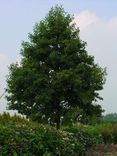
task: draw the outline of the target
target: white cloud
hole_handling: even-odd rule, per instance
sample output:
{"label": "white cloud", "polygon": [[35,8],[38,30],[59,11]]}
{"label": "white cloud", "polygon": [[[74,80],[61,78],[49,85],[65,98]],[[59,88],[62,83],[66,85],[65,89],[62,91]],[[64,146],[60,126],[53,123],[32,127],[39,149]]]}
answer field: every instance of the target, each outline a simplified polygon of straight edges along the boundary
{"label": "white cloud", "polygon": [[117,62],[117,17],[114,17],[108,20],[104,21],[104,20],[93,13],[89,11],[84,11],[77,15],[75,15],[75,21],[77,25],[80,29],[81,30],[80,33],[81,39],[87,42],[88,46],[87,47],[88,53],[95,56],[95,61],[99,63],[99,65],[103,66],[104,68],[106,65],[108,74],[107,79],[107,81],[103,91],[102,92],[104,98],[103,105],[104,109],[105,107],[106,112],[113,112],[117,110],[117,104],[116,106],[117,100],[116,92],[117,88],[117,82],[116,84],[117,78],[117,70],[116,66]]}
{"label": "white cloud", "polygon": [[107,25],[108,28],[111,33],[115,32],[116,31],[117,33],[117,17],[112,17],[114,18],[110,19]]}
{"label": "white cloud", "polygon": [[74,20],[76,24],[77,23],[80,28],[80,30],[83,30],[84,29],[88,26],[92,24],[94,24],[98,22],[99,20],[99,19],[95,14],[88,11],[85,11],[81,12],[81,13],[77,15],[76,13],[75,18]]}

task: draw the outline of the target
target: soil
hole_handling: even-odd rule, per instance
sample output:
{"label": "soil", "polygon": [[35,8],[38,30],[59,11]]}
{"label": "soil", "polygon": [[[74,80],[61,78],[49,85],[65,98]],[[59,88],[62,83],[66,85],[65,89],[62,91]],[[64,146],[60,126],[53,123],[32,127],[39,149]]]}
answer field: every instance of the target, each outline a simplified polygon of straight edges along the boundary
{"label": "soil", "polygon": [[86,156],[117,156],[117,145],[111,144],[101,144],[99,145],[98,145],[95,147],[89,150],[86,154]]}

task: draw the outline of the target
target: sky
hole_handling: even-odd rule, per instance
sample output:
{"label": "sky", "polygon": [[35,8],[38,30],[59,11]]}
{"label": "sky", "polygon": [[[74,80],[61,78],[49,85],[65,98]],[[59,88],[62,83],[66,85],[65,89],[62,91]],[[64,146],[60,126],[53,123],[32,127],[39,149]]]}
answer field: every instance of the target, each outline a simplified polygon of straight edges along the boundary
{"label": "sky", "polygon": [[[95,62],[99,64],[102,67],[107,67],[107,74],[108,72],[106,83],[103,90],[99,93],[104,99],[103,101],[99,101],[99,103],[105,111],[105,113],[109,113],[116,112],[117,114],[117,97],[116,93],[117,87],[117,65],[116,67],[117,53],[117,1],[115,0],[71,0],[73,1],[68,0],[20,0],[0,0],[0,96],[4,91],[6,84],[6,76],[8,73],[8,68],[10,64],[14,62],[19,61],[21,57],[20,53],[22,41],[28,41],[28,33],[33,31],[33,28],[36,22],[38,22],[44,18],[47,14],[51,7],[57,5],[55,4],[63,5],[65,11],[75,16],[74,22],[75,21],[80,30],[80,35],[81,39],[87,42],[87,46],[86,48],[89,54],[95,56]],[[0,101],[0,113],[6,111],[6,101],[3,97]]]}

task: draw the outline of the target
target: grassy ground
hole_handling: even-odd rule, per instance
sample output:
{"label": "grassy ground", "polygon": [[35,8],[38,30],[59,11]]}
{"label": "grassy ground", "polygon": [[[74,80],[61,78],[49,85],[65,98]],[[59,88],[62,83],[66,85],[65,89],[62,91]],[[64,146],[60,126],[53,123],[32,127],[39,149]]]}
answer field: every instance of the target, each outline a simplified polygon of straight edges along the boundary
{"label": "grassy ground", "polygon": [[86,156],[117,156],[117,145],[109,144],[104,145],[106,144],[101,144],[99,145],[98,145],[95,147],[91,149],[87,152]]}

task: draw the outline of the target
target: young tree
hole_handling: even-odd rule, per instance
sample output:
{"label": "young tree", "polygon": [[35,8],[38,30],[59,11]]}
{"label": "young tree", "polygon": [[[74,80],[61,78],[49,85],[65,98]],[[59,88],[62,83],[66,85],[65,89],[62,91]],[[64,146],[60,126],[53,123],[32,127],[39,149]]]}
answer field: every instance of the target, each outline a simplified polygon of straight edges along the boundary
{"label": "young tree", "polygon": [[7,93],[8,107],[9,109],[18,110],[19,113],[23,114],[32,119],[37,119],[41,121],[44,116],[46,121],[48,119],[56,124],[57,129],[61,128],[60,127],[60,118],[66,114],[71,108],[80,107],[78,108],[88,107],[92,102],[100,98],[98,91],[103,89],[103,85],[105,81],[105,70],[100,67],[94,63],[94,57],[89,55],[85,49],[86,43],[81,40],[79,36],[79,30],[73,22],[73,17],[66,13],[62,7],[57,6],[51,9],[45,19],[37,23],[32,34],[29,34],[29,42],[23,42],[21,51],[22,59],[21,63],[12,64],[9,69],[9,74],[7,80]]}

